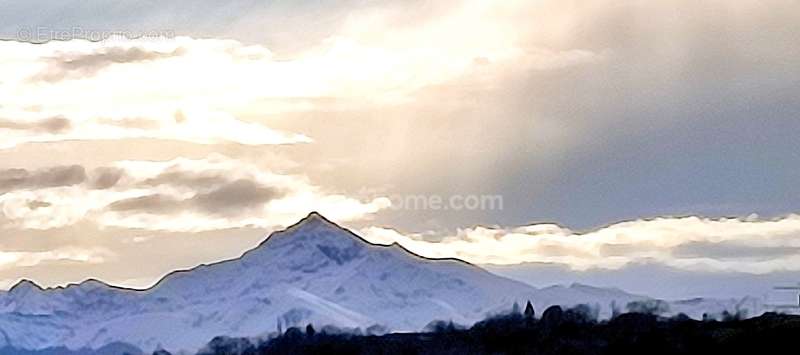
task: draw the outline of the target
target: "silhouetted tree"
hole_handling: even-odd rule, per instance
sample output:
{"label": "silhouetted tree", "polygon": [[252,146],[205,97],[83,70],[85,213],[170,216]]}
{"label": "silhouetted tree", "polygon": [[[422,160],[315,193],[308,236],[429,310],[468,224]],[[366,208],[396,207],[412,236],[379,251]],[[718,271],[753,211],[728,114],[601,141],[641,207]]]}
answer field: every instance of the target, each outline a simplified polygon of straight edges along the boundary
{"label": "silhouetted tree", "polygon": [[619,306],[616,302],[616,300],[612,300],[610,306],[612,314],[611,317],[612,319],[617,317],[618,316],[622,313],[622,311]]}
{"label": "silhouetted tree", "polygon": [[689,322],[693,320],[689,317],[689,316],[684,313],[679,313],[671,318],[670,320],[674,322]]}
{"label": "silhouetted tree", "polygon": [[562,317],[563,321],[577,324],[592,323],[597,320],[597,312],[589,306],[584,304],[581,304],[564,311]]}
{"label": "silhouetted tree", "polygon": [[212,339],[207,345],[205,349],[198,352],[198,355],[256,355],[256,347],[246,338],[235,338],[224,336],[219,336]]}
{"label": "silhouetted tree", "polygon": [[561,323],[563,315],[563,311],[561,307],[557,305],[554,305],[547,308],[542,315],[541,321],[543,322],[545,326],[550,327],[556,326]]}
{"label": "silhouetted tree", "polygon": [[519,314],[521,313],[521,309],[518,303],[514,301],[511,312],[513,314]]}
{"label": "silhouetted tree", "polygon": [[284,337],[291,339],[298,339],[303,337],[304,333],[304,332],[299,329],[301,328],[295,327],[289,327],[284,334]]}
{"label": "silhouetted tree", "polygon": [[473,355],[516,354],[624,355],[631,354],[677,355],[682,354],[778,354],[796,346],[796,338],[800,331],[800,316],[769,313],[751,319],[739,319],[730,315],[719,321],[700,322],[682,315],[666,318],[650,313],[623,313],[608,321],[596,321],[593,307],[582,305],[563,310],[560,306],[551,306],[542,313],[541,321],[536,321],[519,314],[507,313],[492,316],[468,328],[460,328],[447,321],[433,321],[428,327],[431,332],[415,333],[393,333],[363,336],[351,329],[321,330],[308,337],[313,327],[307,326],[304,334],[300,328],[290,327],[285,333],[258,344],[253,353],[246,340],[220,337],[213,340],[208,347],[209,351],[199,354],[228,355],[284,355],[329,354],[357,355],[366,354],[414,354],[418,355],[469,354]]}
{"label": "silhouetted tree", "polygon": [[457,325],[451,321],[436,320],[427,324],[424,329],[428,332],[435,333],[443,333],[452,332],[464,329],[463,327]]}
{"label": "silhouetted tree", "polygon": [[524,316],[529,319],[534,318],[535,316],[535,311],[531,302],[528,299],[524,312]]}
{"label": "silhouetted tree", "polygon": [[628,303],[626,307],[629,313],[640,313],[647,314],[660,315],[669,312],[669,305],[667,302],[660,300],[643,300],[639,301],[635,301]]}
{"label": "silhouetted tree", "polygon": [[316,331],[311,323],[306,326],[306,335],[312,337],[316,334]]}

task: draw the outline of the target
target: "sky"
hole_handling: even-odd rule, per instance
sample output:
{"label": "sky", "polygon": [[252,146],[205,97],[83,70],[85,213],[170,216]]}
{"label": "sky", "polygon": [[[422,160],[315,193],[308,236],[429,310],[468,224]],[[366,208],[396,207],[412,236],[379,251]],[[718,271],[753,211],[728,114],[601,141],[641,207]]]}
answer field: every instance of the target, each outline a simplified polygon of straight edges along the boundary
{"label": "sky", "polygon": [[[227,1],[196,0],[132,1],[0,0],[0,231],[0,288],[8,288],[24,277],[50,287],[95,277],[116,285],[146,287],[171,270],[234,257],[313,210],[377,243],[397,242],[424,256],[461,258],[537,286],[577,281],[672,298],[732,293],[760,295],[772,283],[796,283],[791,274],[800,270],[800,149],[796,149],[800,125],[800,27],[800,4],[797,0],[744,1],[505,1],[459,0]],[[673,283],[646,283],[643,275],[659,274]]]}

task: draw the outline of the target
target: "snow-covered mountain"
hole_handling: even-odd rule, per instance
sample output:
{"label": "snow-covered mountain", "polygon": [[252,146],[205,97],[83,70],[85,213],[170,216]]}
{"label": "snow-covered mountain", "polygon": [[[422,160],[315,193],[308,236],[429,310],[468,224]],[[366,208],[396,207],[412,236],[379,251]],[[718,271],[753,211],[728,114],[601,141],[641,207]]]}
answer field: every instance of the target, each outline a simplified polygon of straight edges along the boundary
{"label": "snow-covered mountain", "polygon": [[[601,315],[609,315],[611,302],[624,306],[628,302],[648,299],[613,289],[603,289],[580,285],[561,286],[539,289],[495,275],[463,261],[451,259],[431,260],[416,255],[395,244],[387,246],[371,244],[313,212],[297,224],[283,231],[274,233],[258,246],[236,259],[171,273],[147,290],[120,289],[95,280],[62,288],[42,289],[28,280],[21,282],[7,292],[0,293],[0,348],[39,349],[62,346],[72,349],[97,348],[116,342],[124,342],[148,351],[158,348],[195,350],[217,335],[242,336],[260,336],[281,328],[309,323],[361,329],[420,330],[433,319],[450,320],[463,324],[470,324],[490,314],[508,310],[514,302],[532,301],[539,311],[552,304],[571,305],[583,303],[600,307]],[[703,300],[681,308],[692,309],[703,307]]]}
{"label": "snow-covered mountain", "polygon": [[535,290],[527,285],[496,276],[469,264],[456,260],[428,260],[412,254],[398,245],[384,246],[370,244],[359,237],[316,214],[311,215],[283,232],[274,233],[259,246],[236,259],[172,273],[147,290],[132,290],[116,288],[94,280],[66,287],[43,290],[31,282],[23,281],[6,293],[0,294],[0,346],[35,349],[64,345],[73,349],[84,347],[97,348],[115,341],[124,341],[148,351],[160,346],[171,349],[197,349],[216,335],[255,336],[273,331],[278,328],[311,323],[364,329],[376,325],[395,330],[419,330],[433,319],[451,319],[457,322],[468,323],[531,297]]}

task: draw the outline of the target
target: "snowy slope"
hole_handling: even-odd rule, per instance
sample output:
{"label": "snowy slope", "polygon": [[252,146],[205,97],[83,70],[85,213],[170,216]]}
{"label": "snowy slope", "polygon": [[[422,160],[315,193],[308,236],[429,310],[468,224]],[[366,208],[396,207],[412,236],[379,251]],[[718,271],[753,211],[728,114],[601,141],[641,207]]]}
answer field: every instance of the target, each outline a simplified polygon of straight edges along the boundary
{"label": "snowy slope", "polygon": [[[413,254],[396,244],[389,246],[373,245],[316,214],[311,215],[283,232],[274,233],[259,246],[236,259],[172,273],[148,290],[120,289],[92,280],[62,288],[44,290],[30,282],[22,282],[6,293],[0,293],[0,348],[7,346],[23,349],[39,349],[62,346],[72,349],[101,347],[114,342],[124,342],[148,351],[158,348],[195,350],[217,335],[242,336],[260,336],[281,328],[309,323],[363,329],[376,325],[397,331],[421,329],[433,319],[450,320],[463,324],[470,324],[490,314],[508,310],[513,303],[531,300],[539,311],[552,304],[571,305],[583,303],[600,306],[602,315],[609,315],[611,301],[623,306],[633,300],[647,299],[612,289],[603,289],[577,285],[539,289],[492,274],[468,263],[456,260],[430,260]],[[694,310],[705,306],[706,300],[681,306]]]}
{"label": "snowy slope", "polygon": [[97,281],[89,281],[68,287],[43,290],[31,282],[22,282],[6,293],[0,294],[0,346],[35,349],[64,345],[72,349],[86,347],[97,348],[115,341],[124,341],[148,351],[160,346],[171,349],[197,349],[216,335],[256,336],[293,325],[315,324],[365,328],[378,324],[393,330],[418,330],[434,319],[451,319],[458,322],[470,323],[531,297],[536,290],[521,283],[496,276],[469,264],[455,260],[428,260],[409,253],[398,245],[386,246],[372,245],[314,213],[296,225],[271,236],[258,247],[236,259],[170,274],[150,289],[138,291],[115,288]]}

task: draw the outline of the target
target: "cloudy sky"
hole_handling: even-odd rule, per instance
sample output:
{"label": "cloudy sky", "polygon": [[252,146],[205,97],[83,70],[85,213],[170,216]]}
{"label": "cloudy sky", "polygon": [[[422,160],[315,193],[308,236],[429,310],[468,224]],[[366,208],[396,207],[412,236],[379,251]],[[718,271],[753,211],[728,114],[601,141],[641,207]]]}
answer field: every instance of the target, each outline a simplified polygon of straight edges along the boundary
{"label": "cloudy sky", "polygon": [[[0,0],[0,135],[0,289],[27,277],[48,287],[95,277],[121,286],[146,287],[170,270],[237,256],[273,231],[294,223],[313,209],[379,243],[399,242],[411,250],[430,257],[458,257],[537,285],[574,281],[617,286],[666,298],[734,292],[758,295],[774,282],[790,282],[800,263],[800,151],[797,147],[800,133],[800,2],[794,0],[744,1],[505,1],[457,0],[228,1],[196,0],[124,1]],[[657,272],[675,283],[644,284],[642,276]]]}

